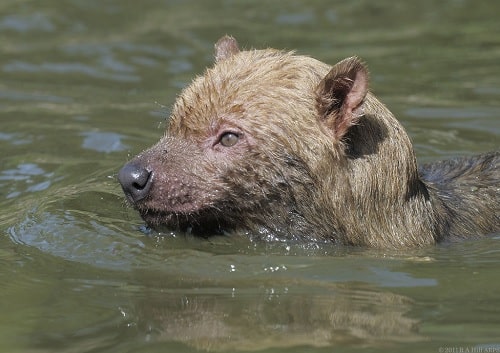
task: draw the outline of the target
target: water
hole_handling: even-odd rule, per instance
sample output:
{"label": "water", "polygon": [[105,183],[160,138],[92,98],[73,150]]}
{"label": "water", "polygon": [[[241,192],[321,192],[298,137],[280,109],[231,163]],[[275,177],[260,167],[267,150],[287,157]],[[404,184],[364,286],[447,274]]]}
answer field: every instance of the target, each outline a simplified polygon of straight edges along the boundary
{"label": "water", "polygon": [[500,263],[500,234],[480,240],[401,252],[289,244],[255,244],[239,239],[214,239],[209,241],[180,237],[159,238],[143,234],[140,217],[126,206],[116,179],[117,170],[129,158],[155,142],[161,136],[169,110],[179,90],[213,61],[212,44],[226,32],[237,37],[243,47],[270,47],[294,49],[332,64],[355,53],[369,63],[372,89],[400,119],[412,137],[420,162],[498,149],[500,102],[499,2],[463,0],[404,2],[381,1],[333,2],[322,1],[256,2],[147,0],[139,2],[80,0],[29,2],[4,0],[0,6],[0,246],[0,352],[174,352],[215,351],[317,352],[360,350],[406,352],[498,351],[500,346],[500,283],[497,276]]}

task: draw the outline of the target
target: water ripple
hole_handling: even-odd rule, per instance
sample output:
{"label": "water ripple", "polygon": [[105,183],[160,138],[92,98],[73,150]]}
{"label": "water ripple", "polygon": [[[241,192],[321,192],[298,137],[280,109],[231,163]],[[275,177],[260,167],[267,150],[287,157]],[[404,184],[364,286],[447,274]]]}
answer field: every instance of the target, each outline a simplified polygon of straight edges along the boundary
{"label": "water ripple", "polygon": [[48,17],[41,13],[34,13],[29,15],[8,15],[3,17],[0,21],[0,30],[8,30],[17,32],[21,33],[34,32],[52,32],[57,28],[50,20]]}
{"label": "water ripple", "polygon": [[140,81],[140,76],[128,73],[109,73],[87,64],[75,62],[47,62],[40,64],[36,64],[18,60],[14,60],[4,65],[2,69],[6,72],[13,73],[17,72],[34,73],[69,74],[82,74],[87,76],[126,82],[136,82]]}

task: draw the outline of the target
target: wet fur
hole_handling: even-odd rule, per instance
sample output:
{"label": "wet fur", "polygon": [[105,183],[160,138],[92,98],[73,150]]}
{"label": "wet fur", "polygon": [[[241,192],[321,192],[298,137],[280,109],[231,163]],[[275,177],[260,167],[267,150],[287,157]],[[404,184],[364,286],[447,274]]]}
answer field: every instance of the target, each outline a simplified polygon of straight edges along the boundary
{"label": "wet fur", "polygon": [[[466,238],[495,232],[500,229],[498,151],[486,155],[430,164],[418,169],[412,145],[405,131],[389,110],[368,91],[368,71],[358,58],[349,58],[331,67],[314,59],[272,49],[240,51],[234,38],[224,37],[216,45],[216,63],[182,92],[175,103],[165,136],[153,147],[131,161],[152,171],[152,188],[147,198],[133,204],[150,226],[182,229],[204,236],[236,232],[259,238],[325,241],[374,247],[409,247],[426,245],[452,237]],[[229,130],[240,135],[237,145],[227,148],[219,143],[220,136]]]}

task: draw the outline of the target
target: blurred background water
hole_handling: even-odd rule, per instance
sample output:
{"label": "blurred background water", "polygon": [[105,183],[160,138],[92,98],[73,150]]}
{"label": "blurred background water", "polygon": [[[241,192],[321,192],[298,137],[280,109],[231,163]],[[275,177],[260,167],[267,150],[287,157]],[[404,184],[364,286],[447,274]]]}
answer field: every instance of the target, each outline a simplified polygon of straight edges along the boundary
{"label": "blurred background water", "polygon": [[500,126],[500,2],[463,0],[422,1],[242,1],[144,0],[139,2],[111,0],[3,0],[0,9],[0,352],[168,352],[227,351],[304,352],[356,351],[369,347],[372,352],[451,352],[453,348],[473,349],[500,348],[500,283],[497,276],[500,263],[500,234],[480,240],[401,252],[285,244],[258,244],[232,239],[198,240],[179,236],[163,238],[145,235],[138,215],[127,207],[116,179],[117,169],[132,156],[154,143],[162,135],[171,105],[179,91],[213,62],[213,43],[224,34],[233,34],[244,48],[274,48],[293,49],[332,64],[347,56],[358,55],[370,65],[372,90],[395,113],[411,136],[420,162],[498,149]]}

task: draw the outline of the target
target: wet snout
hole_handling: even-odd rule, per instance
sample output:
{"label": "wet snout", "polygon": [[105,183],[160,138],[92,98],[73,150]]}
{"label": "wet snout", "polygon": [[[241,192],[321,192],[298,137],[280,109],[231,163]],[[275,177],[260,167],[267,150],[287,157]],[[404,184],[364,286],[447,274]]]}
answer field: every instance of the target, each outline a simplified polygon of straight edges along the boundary
{"label": "wet snout", "polygon": [[127,198],[134,204],[148,197],[151,189],[153,178],[153,172],[136,161],[132,161],[124,165],[118,174],[118,179]]}

